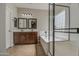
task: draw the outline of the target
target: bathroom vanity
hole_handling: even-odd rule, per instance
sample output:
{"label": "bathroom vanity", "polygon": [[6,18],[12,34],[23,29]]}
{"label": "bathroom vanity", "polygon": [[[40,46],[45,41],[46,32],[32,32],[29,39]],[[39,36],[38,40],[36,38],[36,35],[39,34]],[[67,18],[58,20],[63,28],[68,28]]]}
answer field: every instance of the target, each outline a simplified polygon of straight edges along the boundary
{"label": "bathroom vanity", "polygon": [[[14,43],[15,45],[20,44],[36,44],[37,42],[37,31],[33,31],[36,30],[37,30],[37,19],[35,18],[15,18],[15,20],[14,25],[17,29],[18,30],[13,32]],[[20,30],[20,31],[19,32],[19,30]]]}
{"label": "bathroom vanity", "polygon": [[15,32],[13,33],[14,37],[14,43],[15,45],[20,44],[36,44],[37,42],[37,32]]}

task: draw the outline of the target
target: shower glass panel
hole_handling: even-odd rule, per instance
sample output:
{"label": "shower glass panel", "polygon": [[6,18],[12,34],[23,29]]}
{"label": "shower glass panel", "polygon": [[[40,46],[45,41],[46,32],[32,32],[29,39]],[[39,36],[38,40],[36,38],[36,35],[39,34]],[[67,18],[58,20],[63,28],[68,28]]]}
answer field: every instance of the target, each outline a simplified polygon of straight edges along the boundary
{"label": "shower glass panel", "polygon": [[[75,47],[73,47],[72,43],[71,45],[70,34],[72,33],[69,33],[70,29],[69,30],[70,27],[70,9],[69,8],[71,7],[65,5],[69,5],[67,3],[65,4],[55,4],[55,39],[54,37],[55,41],[55,56],[72,56],[76,55],[76,54],[75,50],[76,52]],[[66,30],[67,28],[68,30]]]}

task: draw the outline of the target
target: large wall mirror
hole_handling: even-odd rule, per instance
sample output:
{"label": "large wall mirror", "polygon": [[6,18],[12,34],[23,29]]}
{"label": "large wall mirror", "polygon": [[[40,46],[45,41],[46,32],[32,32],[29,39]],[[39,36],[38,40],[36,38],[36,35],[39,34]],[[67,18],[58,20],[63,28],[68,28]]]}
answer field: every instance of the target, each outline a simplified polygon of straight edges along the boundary
{"label": "large wall mirror", "polygon": [[14,23],[14,27],[17,27],[19,29],[37,29],[37,19],[35,18],[15,18]]}
{"label": "large wall mirror", "polygon": [[28,28],[31,29],[37,29],[37,19],[35,18],[29,18],[28,21]]}
{"label": "large wall mirror", "polygon": [[27,29],[27,19],[25,18],[18,18],[18,29]]}

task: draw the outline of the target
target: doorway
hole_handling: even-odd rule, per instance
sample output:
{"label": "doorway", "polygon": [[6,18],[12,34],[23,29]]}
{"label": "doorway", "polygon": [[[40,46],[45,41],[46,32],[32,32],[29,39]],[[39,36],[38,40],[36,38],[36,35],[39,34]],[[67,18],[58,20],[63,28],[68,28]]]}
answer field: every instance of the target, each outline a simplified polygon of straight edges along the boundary
{"label": "doorway", "polygon": [[[16,3],[14,4],[16,8],[12,8],[10,8],[14,11],[11,12],[15,13],[11,16],[13,17],[11,21],[11,26],[10,30],[11,28],[11,33],[14,33],[10,35],[14,37],[10,39],[14,40],[13,41],[12,44],[13,42],[13,46],[10,46],[9,51],[11,56],[12,55],[16,55],[16,56],[18,55],[22,55],[29,56],[27,55],[32,56],[30,55],[36,56],[38,53],[38,57],[39,55],[41,56],[46,55],[44,49],[46,49],[42,46],[44,46],[43,43],[46,42],[46,47],[47,45],[47,43],[46,38],[42,38],[44,37],[48,36],[46,35],[48,34],[44,35],[48,30],[48,26],[47,28],[48,24],[48,3],[18,3],[20,4]],[[15,18],[14,16],[16,12],[17,14],[17,15]],[[15,11],[13,10],[14,9],[15,9]],[[47,54],[47,49],[46,52]]]}

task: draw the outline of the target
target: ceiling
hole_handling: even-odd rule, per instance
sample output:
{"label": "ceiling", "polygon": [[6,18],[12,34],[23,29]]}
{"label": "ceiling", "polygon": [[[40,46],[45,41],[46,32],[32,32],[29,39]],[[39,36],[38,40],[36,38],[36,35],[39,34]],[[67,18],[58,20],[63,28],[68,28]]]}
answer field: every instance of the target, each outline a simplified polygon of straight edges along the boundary
{"label": "ceiling", "polygon": [[[14,3],[15,7],[20,8],[28,8],[35,9],[44,10],[48,10],[48,3],[15,3],[15,5]],[[55,11],[57,15],[59,13],[64,9],[66,8],[61,7],[57,6],[59,7],[56,7]],[[52,9],[51,7],[53,6],[50,7],[52,11]],[[60,4],[62,4],[61,2]],[[63,5],[64,5],[64,4],[63,3]]]}
{"label": "ceiling", "polygon": [[28,8],[35,9],[48,10],[48,3],[15,3],[14,5],[19,8]]}

